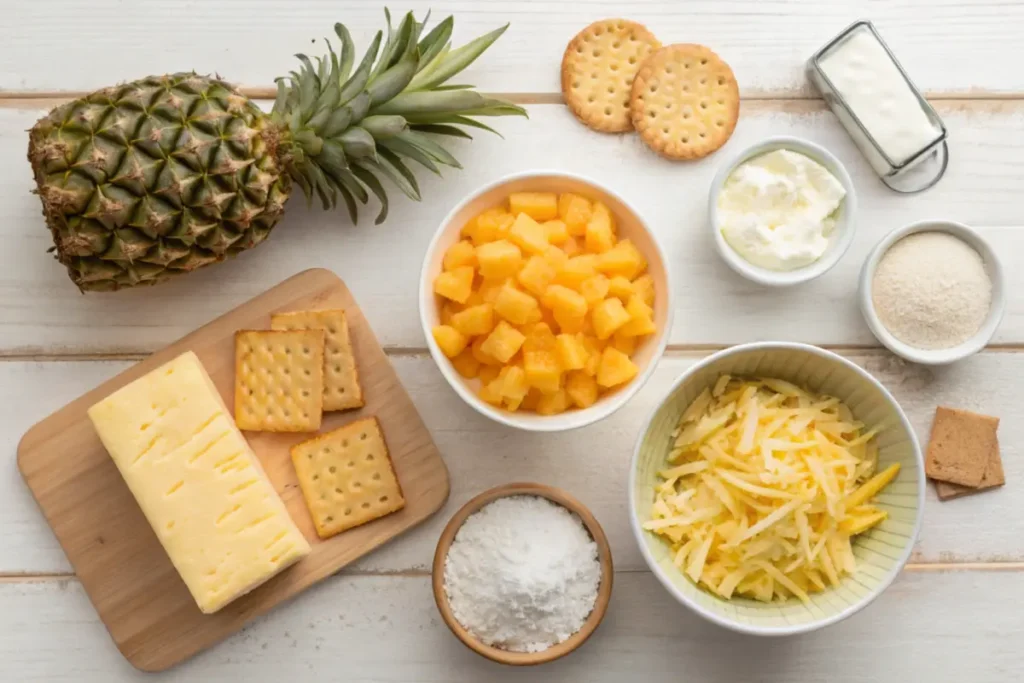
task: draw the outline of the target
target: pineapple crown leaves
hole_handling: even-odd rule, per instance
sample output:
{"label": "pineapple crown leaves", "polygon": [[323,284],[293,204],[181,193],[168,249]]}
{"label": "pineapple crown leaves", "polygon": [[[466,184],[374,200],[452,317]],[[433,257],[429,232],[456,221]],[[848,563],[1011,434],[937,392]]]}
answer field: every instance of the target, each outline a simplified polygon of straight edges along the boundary
{"label": "pineapple crown leaves", "polygon": [[462,168],[456,158],[441,145],[439,136],[472,139],[465,127],[497,132],[474,117],[527,114],[523,108],[503,100],[483,96],[468,85],[450,85],[446,82],[471,64],[506,31],[506,25],[453,50],[450,41],[455,21],[450,16],[422,35],[430,14],[420,23],[408,12],[394,29],[389,11],[385,9],[387,32],[378,31],[358,65],[349,29],[339,22],[334,28],[341,45],[337,53],[327,38],[328,54],[313,60],[302,54],[296,55],[302,67],[277,80],[278,93],[270,118],[282,132],[280,143],[289,172],[311,203],[315,194],[327,210],[336,206],[341,197],[354,223],[358,218],[357,204],[365,204],[372,192],[382,206],[375,223],[382,223],[388,213],[388,198],[380,178],[385,178],[413,200],[421,199],[418,184],[407,163],[411,160],[439,175],[441,166]]}

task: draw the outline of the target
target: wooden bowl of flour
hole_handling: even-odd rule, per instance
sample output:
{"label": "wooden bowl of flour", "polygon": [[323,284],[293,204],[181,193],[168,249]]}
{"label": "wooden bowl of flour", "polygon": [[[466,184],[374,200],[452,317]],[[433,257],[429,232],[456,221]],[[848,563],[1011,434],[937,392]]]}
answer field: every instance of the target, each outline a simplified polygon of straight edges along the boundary
{"label": "wooden bowl of flour", "polygon": [[[558,659],[574,651],[592,635],[605,615],[611,595],[613,582],[613,563],[609,543],[601,526],[591,512],[578,500],[566,492],[554,487],[533,483],[511,483],[490,489],[474,497],[453,515],[441,535],[435,553],[432,568],[432,587],[437,606],[445,623],[458,639],[475,652],[488,659],[503,664],[517,666],[537,665]],[[445,566],[449,550],[458,532],[467,518],[493,501],[510,496],[536,496],[548,499],[577,515],[597,546],[601,578],[594,607],[581,628],[566,640],[539,652],[514,652],[483,643],[458,622],[450,606],[445,586]]]}

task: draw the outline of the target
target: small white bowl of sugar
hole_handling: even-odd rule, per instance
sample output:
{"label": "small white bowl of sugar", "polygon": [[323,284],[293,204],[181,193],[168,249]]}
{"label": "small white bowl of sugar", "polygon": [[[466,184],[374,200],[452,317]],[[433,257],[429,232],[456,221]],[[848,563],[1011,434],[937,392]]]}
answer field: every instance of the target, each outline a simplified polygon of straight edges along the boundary
{"label": "small white bowl of sugar", "polygon": [[880,241],[865,261],[860,278],[860,305],[866,322],[877,339],[892,352],[912,362],[931,365],[949,364],[979,352],[991,340],[1002,318],[1005,306],[1005,285],[1002,267],[995,252],[977,232],[962,224],[949,221],[924,221],[896,229]]}

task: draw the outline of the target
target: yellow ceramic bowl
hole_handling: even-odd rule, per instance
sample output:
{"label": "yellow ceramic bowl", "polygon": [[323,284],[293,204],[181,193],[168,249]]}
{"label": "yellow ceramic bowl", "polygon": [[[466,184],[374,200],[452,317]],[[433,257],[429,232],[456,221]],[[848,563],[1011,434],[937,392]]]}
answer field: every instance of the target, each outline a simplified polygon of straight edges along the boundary
{"label": "yellow ceramic bowl", "polygon": [[[547,432],[561,431],[585,426],[610,415],[628,401],[650,377],[667,344],[672,318],[672,290],[666,258],[656,238],[636,209],[615,193],[595,182],[574,174],[552,171],[535,171],[511,175],[482,187],[454,208],[442,222],[427,251],[421,274],[419,296],[420,318],[430,353],[444,376],[461,398],[480,413],[500,423],[528,431]],[[512,412],[490,405],[478,397],[480,383],[477,379],[468,380],[459,375],[432,337],[432,328],[440,323],[440,298],[433,293],[433,281],[441,271],[445,250],[460,239],[460,231],[469,219],[507,199],[510,193],[524,191],[573,192],[593,200],[600,200],[609,207],[616,219],[618,237],[631,239],[648,261],[648,271],[654,280],[655,292],[654,317],[658,332],[643,339],[631,358],[639,368],[638,375],[630,382],[600,397],[595,404],[585,409],[573,409],[561,414],[548,416],[523,411]]]}
{"label": "yellow ceramic bowl", "polygon": [[[629,491],[632,527],[644,557],[652,572],[677,600],[713,622],[738,631],[758,635],[786,635],[812,631],[848,617],[869,604],[889,586],[909,558],[921,524],[925,482],[922,452],[907,418],[890,393],[863,369],[838,355],[813,346],[781,341],[740,345],[715,354],[694,365],[677,380],[641,432],[634,453],[630,474]],[[856,538],[853,545],[859,571],[844,578],[839,587],[812,595],[809,605],[795,599],[784,603],[766,603],[740,598],[725,600],[702,589],[674,566],[668,544],[661,538],[641,528],[650,518],[658,470],[663,469],[677,422],[685,408],[722,374],[776,377],[806,388],[840,398],[851,410],[856,418],[871,427],[878,427],[879,469],[896,462],[902,466],[896,479],[877,497],[874,504],[888,513],[887,520]]]}

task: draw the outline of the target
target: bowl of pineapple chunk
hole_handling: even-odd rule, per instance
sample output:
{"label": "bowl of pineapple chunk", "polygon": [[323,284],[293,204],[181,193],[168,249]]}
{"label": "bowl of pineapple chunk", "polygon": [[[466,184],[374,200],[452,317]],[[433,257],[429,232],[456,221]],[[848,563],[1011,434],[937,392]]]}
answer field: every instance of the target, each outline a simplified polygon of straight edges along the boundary
{"label": "bowl of pineapple chunk", "polygon": [[909,421],[891,394],[863,368],[836,354],[807,344],[764,342],[738,346],[716,353],[689,368],[673,385],[644,428],[634,452],[629,485],[631,524],[647,565],[674,598],[719,625],[754,635],[787,635],[811,631],[842,620],[868,605],[889,586],[908,560],[920,529],[926,480],[921,450]]}
{"label": "bowl of pineapple chunk", "polygon": [[501,423],[529,431],[559,431],[581,427],[606,417],[623,405],[647,380],[666,347],[672,312],[670,279],[663,251],[639,213],[617,194],[590,180],[564,172],[528,172],[507,176],[476,191],[446,216],[426,253],[420,284],[420,316],[431,354],[455,391],[475,410]]}

